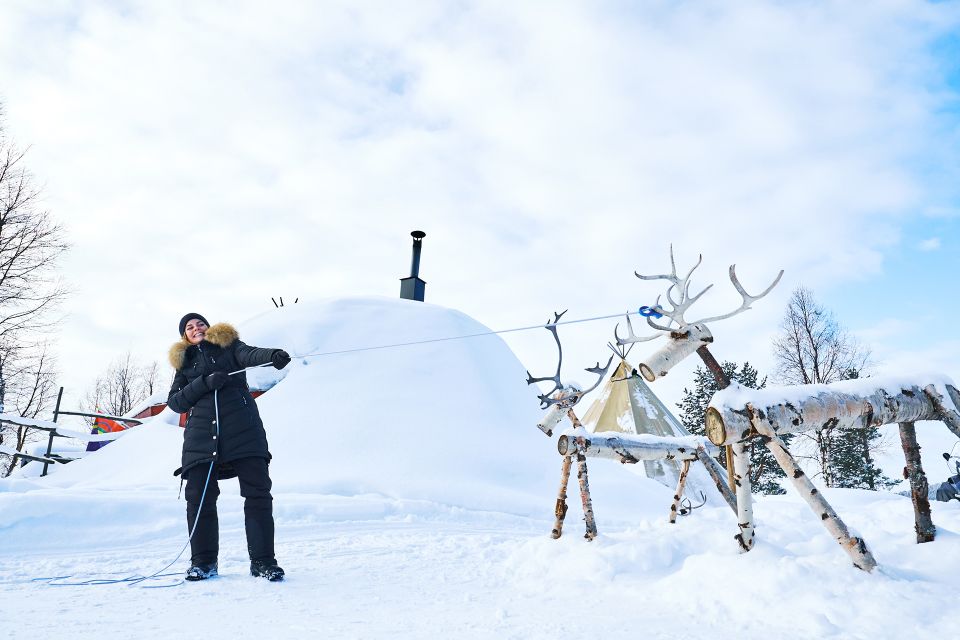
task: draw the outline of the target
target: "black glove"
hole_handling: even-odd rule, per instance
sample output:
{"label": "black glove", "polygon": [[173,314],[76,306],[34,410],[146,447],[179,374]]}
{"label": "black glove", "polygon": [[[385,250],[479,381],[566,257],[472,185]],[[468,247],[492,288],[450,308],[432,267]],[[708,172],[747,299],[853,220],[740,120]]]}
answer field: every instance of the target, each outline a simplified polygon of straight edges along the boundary
{"label": "black glove", "polygon": [[273,352],[271,359],[272,364],[277,370],[282,369],[290,363],[291,359],[290,355],[286,351],[279,349]]}
{"label": "black glove", "polygon": [[205,383],[210,390],[219,390],[227,383],[229,378],[228,374],[222,371],[216,371],[206,376]]}

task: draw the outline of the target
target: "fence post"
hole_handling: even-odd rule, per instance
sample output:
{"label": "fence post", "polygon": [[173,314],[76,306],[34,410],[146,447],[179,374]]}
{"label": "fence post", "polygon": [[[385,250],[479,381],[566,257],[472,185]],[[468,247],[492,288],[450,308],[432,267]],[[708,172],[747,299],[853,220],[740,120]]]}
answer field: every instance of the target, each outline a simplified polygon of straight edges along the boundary
{"label": "fence post", "polygon": [[[56,423],[58,418],[64,388],[61,386],[59,390],[53,416],[53,422]],[[52,449],[53,440],[55,436],[55,432],[51,431],[49,434],[47,450],[46,451],[45,457],[49,459]],[[49,463],[44,462],[44,467],[41,476],[42,477],[47,475]]]}

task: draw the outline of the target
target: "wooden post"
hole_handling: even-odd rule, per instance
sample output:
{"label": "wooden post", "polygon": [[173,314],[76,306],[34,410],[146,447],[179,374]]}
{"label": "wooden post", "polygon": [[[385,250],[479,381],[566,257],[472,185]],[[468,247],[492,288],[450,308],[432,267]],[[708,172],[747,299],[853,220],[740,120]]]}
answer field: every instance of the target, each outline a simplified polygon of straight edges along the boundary
{"label": "wooden post", "polygon": [[918,544],[935,540],[936,529],[931,517],[930,506],[928,495],[928,482],[922,467],[920,453],[920,447],[916,439],[916,430],[913,422],[900,422],[899,427],[900,435],[906,462],[905,474],[910,482],[912,499],[915,515],[915,530]]}
{"label": "wooden post", "polygon": [[550,536],[554,539],[559,539],[562,534],[562,530],[565,517],[568,507],[566,502],[567,494],[567,490],[572,464],[572,460],[571,456],[564,456],[561,469],[561,477],[559,490],[555,508],[555,524]]}
{"label": "wooden post", "polygon": [[[60,386],[53,415],[53,422],[56,423],[58,418],[64,388]],[[47,447],[45,457],[49,459],[52,451],[52,446],[55,435],[55,431],[50,431],[49,434]],[[45,462],[43,466],[43,470],[40,477],[46,476],[48,471],[49,462]]]}
{"label": "wooden post", "polygon": [[[718,384],[719,389],[725,389],[730,386],[730,380],[724,372],[721,366],[712,355],[705,343],[697,349],[696,352],[709,370],[710,370]],[[726,466],[728,482],[731,492],[736,492],[736,483],[734,475],[734,453],[732,447],[728,445],[725,449]]]}
{"label": "wooden post", "polygon": [[690,467],[690,460],[684,460],[679,478],[678,483],[671,508],[671,512],[669,518],[669,522],[672,524],[676,522],[678,512],[682,498],[687,477]]}
{"label": "wooden post", "polygon": [[799,466],[776,433],[762,421],[754,421],[755,428],[764,438],[765,443],[800,495],[820,518],[824,525],[850,557],[857,568],[871,572],[878,564],[863,539],[851,536],[848,528]]}
{"label": "wooden post", "polygon": [[737,515],[740,532],[735,537],[744,553],[752,548],[755,526],[753,520],[752,497],[752,489],[750,477],[750,468],[749,445],[743,442],[732,445],[734,461],[732,465],[735,471]]}

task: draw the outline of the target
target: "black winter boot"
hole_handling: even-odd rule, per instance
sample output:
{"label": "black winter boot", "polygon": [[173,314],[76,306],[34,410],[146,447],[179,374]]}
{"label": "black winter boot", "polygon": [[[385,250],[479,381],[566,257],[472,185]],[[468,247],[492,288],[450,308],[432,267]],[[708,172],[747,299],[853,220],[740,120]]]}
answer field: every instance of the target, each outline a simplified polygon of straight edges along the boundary
{"label": "black winter boot", "polygon": [[218,570],[216,562],[211,564],[192,564],[185,574],[185,580],[190,581],[197,581],[215,577],[218,575]]}
{"label": "black winter boot", "polygon": [[250,570],[252,576],[265,578],[270,581],[282,581],[285,575],[283,569],[278,566],[275,560],[256,560],[251,561]]}

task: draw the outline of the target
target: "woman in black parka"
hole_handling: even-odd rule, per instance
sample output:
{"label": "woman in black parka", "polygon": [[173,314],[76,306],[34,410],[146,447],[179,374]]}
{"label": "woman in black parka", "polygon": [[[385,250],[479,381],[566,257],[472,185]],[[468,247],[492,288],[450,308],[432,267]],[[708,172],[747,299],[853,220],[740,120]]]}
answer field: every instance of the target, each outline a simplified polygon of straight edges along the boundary
{"label": "woman in black parka", "polygon": [[[268,471],[269,453],[265,431],[255,402],[249,391],[245,373],[229,374],[249,367],[270,363],[279,370],[289,364],[290,356],[283,350],[251,347],[240,341],[236,330],[226,322],[210,326],[202,315],[189,312],[179,323],[180,340],[170,348],[169,359],[176,372],[168,398],[168,406],[177,413],[187,413],[180,473],[186,482],[185,497],[187,502],[188,530],[193,532],[191,539],[191,565],[186,574],[186,580],[202,580],[216,575],[219,540],[216,501],[219,494],[218,479],[238,478],[244,502],[245,526],[252,575],[265,577],[272,581],[282,580],[284,575],[274,556],[274,524],[272,514],[271,482]],[[206,496],[200,501],[206,485]]]}

